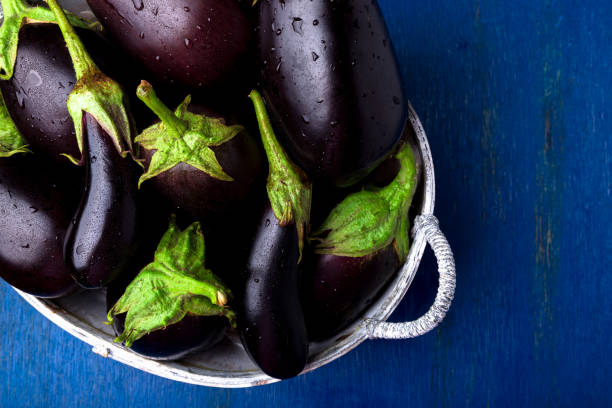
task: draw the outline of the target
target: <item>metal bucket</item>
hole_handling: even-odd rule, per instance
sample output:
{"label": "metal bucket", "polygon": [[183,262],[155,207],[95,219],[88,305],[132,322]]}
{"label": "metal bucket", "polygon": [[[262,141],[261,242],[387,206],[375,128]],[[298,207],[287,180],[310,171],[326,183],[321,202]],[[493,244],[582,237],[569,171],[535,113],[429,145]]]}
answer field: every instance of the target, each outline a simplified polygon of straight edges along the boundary
{"label": "metal bucket", "polygon": [[[433,160],[426,136],[418,117],[410,105],[408,131],[410,132],[415,152],[420,155],[422,165],[421,184],[413,205],[417,214],[413,222],[411,249],[405,264],[375,304],[371,306],[359,320],[333,338],[323,342],[310,344],[309,362],[303,373],[314,370],[344,355],[367,339],[397,339],[417,337],[435,328],[443,319],[450,306],[455,291],[455,267],[452,252],[433,215],[435,196],[435,186]],[[48,319],[69,333],[92,346],[93,352],[150,373],[173,380],[200,385],[229,388],[257,386],[279,381],[262,373],[246,354],[236,333],[232,332],[219,345],[208,351],[197,353],[177,362],[160,362],[147,359],[114,342],[114,333],[111,327],[105,325],[106,315],[105,295],[103,291],[83,293],[56,301],[39,299],[18,291],[21,296]],[[407,291],[415,275],[427,243],[431,245],[438,261],[440,284],[434,304],[424,316],[412,322],[402,323],[385,323]],[[86,18],[91,18],[92,14],[82,0],[62,1],[64,6]]]}

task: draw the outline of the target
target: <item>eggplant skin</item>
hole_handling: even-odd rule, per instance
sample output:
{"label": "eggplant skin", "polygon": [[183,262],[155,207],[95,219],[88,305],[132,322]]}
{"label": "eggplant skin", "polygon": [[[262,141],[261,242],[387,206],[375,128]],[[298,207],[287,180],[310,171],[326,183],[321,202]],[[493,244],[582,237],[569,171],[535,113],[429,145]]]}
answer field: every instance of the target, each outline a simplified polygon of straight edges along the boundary
{"label": "eggplant skin", "polygon": [[83,116],[84,138],[83,148],[86,173],[85,178],[85,190],[81,203],[68,232],[66,240],[66,259],[72,267],[72,275],[80,285],[91,290],[106,286],[130,267],[130,259],[137,253],[141,236],[139,232],[141,222],[138,209],[137,183],[139,172],[137,164],[130,158],[122,158],[117,151],[110,137],[89,113]]}
{"label": "eggplant skin", "polygon": [[8,158],[0,159],[0,277],[18,289],[38,297],[55,298],[69,294],[77,287],[70,275],[70,270],[64,261],[63,240],[72,215],[77,206],[82,183],[79,168],[70,168],[58,170],[59,166],[42,158],[31,155],[18,155]]}
{"label": "eggplant skin", "polygon": [[262,0],[259,9],[259,23],[257,31],[257,45],[263,83],[263,93],[280,140],[295,162],[315,180],[343,187],[356,183],[370,172],[389,154],[400,138],[407,114],[407,100],[404,94],[401,74],[383,17],[376,2],[371,0],[304,0],[282,1]]}
{"label": "eggplant skin", "polygon": [[315,255],[309,272],[304,274],[302,285],[302,294],[309,338],[314,341],[327,339],[337,333],[360,317],[374,302],[381,291],[396,273],[401,265],[394,248],[391,245],[373,254],[362,257],[346,257],[326,254],[322,255]]}
{"label": "eggplant skin", "polygon": [[128,53],[159,79],[167,83],[177,83],[193,88],[209,86],[231,77],[231,73],[236,70],[242,58],[248,51],[251,40],[251,25],[235,0],[203,0],[195,1],[161,0],[140,1],[112,0],[87,0],[88,5],[105,28],[108,35]]}
{"label": "eggplant skin", "polygon": [[[170,361],[180,359],[194,352],[210,349],[224,338],[227,325],[227,318],[220,316],[211,316],[205,317],[188,315],[178,323],[170,325],[165,329],[156,331],[144,336],[132,344],[131,351],[153,360]],[[107,291],[107,311],[115,304],[125,291],[128,284],[124,282],[119,284],[113,283]],[[124,331],[125,314],[115,316],[113,326],[118,336]]]}
{"label": "eggplant skin", "polygon": [[264,212],[254,240],[246,269],[247,273],[242,309],[239,315],[239,325],[243,344],[251,357],[265,373],[275,378],[284,379],[296,376],[304,369],[308,356],[308,341],[301,304],[299,298],[298,281],[298,262],[299,254],[297,232],[295,225],[281,226],[269,205]]}
{"label": "eggplant skin", "polygon": [[[253,137],[248,132],[243,131],[228,142],[218,146],[211,147],[224,171],[233,178],[233,181],[219,180],[186,163],[181,163],[149,180],[142,184],[151,183],[159,194],[165,198],[177,212],[202,222],[208,227],[221,223],[227,225],[227,214],[237,213],[230,218],[242,219],[241,213],[246,211],[248,204],[247,199],[253,195],[258,185],[263,183],[264,179],[263,174],[264,164],[259,146]],[[189,111],[196,114],[204,114],[210,117],[218,117],[215,113],[201,105],[190,105]],[[142,149],[146,168],[149,167],[154,151]]]}
{"label": "eggplant skin", "polygon": [[[34,23],[22,26],[19,35],[19,44],[14,75],[10,80],[0,82],[0,87],[10,114],[18,129],[35,153],[44,155],[62,163],[69,161],[60,154],[68,154],[74,157],[80,157],[73,124],[66,105],[68,97],[76,81],[73,65],[60,30],[56,24]],[[124,76],[132,72],[122,64],[120,70],[116,61],[123,59],[117,55],[117,50],[113,48],[102,38],[90,30],[76,29],[79,35],[96,63],[106,72],[119,72]]]}

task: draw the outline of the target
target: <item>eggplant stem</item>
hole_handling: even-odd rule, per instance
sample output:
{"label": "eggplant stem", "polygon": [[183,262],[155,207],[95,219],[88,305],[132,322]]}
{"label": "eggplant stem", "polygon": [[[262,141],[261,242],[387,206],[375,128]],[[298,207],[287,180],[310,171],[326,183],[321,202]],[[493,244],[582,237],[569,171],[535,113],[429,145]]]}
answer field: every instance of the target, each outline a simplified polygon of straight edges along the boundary
{"label": "eggplant stem", "polygon": [[101,72],[87,52],[82,42],[76,32],[74,28],[69,21],[64,11],[59,5],[56,0],[47,0],[49,7],[54,14],[58,24],[64,36],[65,42],[73,62],[77,80],[89,75],[94,75]]}
{"label": "eggplant stem", "polygon": [[168,108],[159,98],[156,93],[151,84],[143,80],[137,88],[137,97],[150,109],[155,113],[164,125],[167,130],[177,139],[182,140],[184,133],[188,131],[189,125],[187,122],[177,117],[175,113]]}

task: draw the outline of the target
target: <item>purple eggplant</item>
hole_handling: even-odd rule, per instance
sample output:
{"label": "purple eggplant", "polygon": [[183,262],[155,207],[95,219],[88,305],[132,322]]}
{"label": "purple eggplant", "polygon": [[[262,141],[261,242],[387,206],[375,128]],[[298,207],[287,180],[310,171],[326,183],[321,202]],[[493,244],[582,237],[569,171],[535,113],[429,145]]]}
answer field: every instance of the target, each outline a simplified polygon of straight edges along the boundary
{"label": "purple eggplant", "polygon": [[204,222],[208,226],[222,222],[227,225],[226,220],[222,220],[224,215],[232,214],[233,218],[241,218],[239,214],[258,184],[263,181],[262,172],[264,166],[261,157],[259,147],[243,126],[237,125],[227,125],[223,119],[206,107],[190,104],[189,97],[172,113],[157,97],[151,85],[144,80],[138,88],[138,95],[162,120],[147,129],[135,139],[143,149],[147,171],[141,178],[141,183],[150,179],[157,191],[169,201],[177,212]]}
{"label": "purple eggplant", "polygon": [[114,279],[129,269],[130,260],[137,251],[140,238],[140,218],[138,209],[137,180],[139,173],[138,165],[132,159],[132,124],[126,108],[127,99],[119,84],[103,74],[87,52],[79,37],[56,0],[48,0],[48,5],[55,15],[73,63],[77,81],[68,98],[67,105],[74,124],[77,142],[82,155],[80,161],[86,168],[85,188],[80,206],[73,219],[73,224],[68,232],[65,243],[66,259],[72,269],[73,276],[82,287],[94,289],[106,286]]}
{"label": "purple eggplant", "polygon": [[304,369],[308,356],[308,342],[302,309],[299,298],[298,275],[304,239],[309,222],[312,191],[311,184],[304,172],[292,163],[277,140],[270,123],[262,98],[256,90],[250,96],[254,104],[263,143],[270,165],[267,188],[268,194],[268,204],[261,218],[252,246],[246,269],[246,280],[241,311],[239,318],[243,344],[251,357],[266,374],[276,378],[289,378],[297,375]]}
{"label": "purple eggplant", "polygon": [[194,351],[212,347],[223,338],[228,322],[235,326],[235,312],[227,305],[233,295],[205,264],[206,255],[204,237],[200,223],[194,223],[184,230],[180,230],[173,216],[169,227],[159,242],[152,261],[142,268],[134,279],[128,279],[124,276],[110,287],[107,293],[108,316],[109,324],[113,324],[118,334],[116,342],[122,342],[136,352],[152,359],[165,360],[172,360],[180,358]]}
{"label": "purple eggplant", "polygon": [[388,156],[400,138],[407,114],[407,100],[404,95],[400,71],[384,20],[376,1],[368,0],[313,0],[271,1],[260,1],[257,39],[263,83],[263,92],[280,139],[292,158],[316,181],[343,186],[351,185],[363,178]]}
{"label": "purple eggplant", "polygon": [[315,245],[313,258],[303,277],[302,293],[309,338],[313,340],[321,340],[332,336],[357,319],[374,301],[407,258],[409,249],[409,209],[417,186],[418,174],[415,158],[410,145],[405,143],[393,157],[399,162],[399,170],[395,172],[397,163],[390,162],[380,174],[395,173],[395,177],[384,188],[373,185],[351,194],[332,210],[327,218],[311,237]]}
{"label": "purple eggplant", "polygon": [[[163,330],[154,331],[135,341],[130,348],[136,353],[155,360],[176,360],[196,351],[205,350],[215,345],[224,337],[227,326],[227,318],[218,316],[202,316],[188,315],[179,322],[168,326]],[[107,290],[107,310],[111,309],[125,292],[127,285],[130,281],[125,282],[114,282]],[[118,337],[125,331],[125,313],[114,317],[113,326]]]}
{"label": "purple eggplant", "polygon": [[173,0],[130,1],[118,0],[88,0],[87,2],[111,38],[159,79],[165,82],[181,84],[191,88],[207,87],[230,78],[235,73],[248,50],[251,39],[251,24],[235,0],[202,0],[195,2],[188,2]]}
{"label": "purple eggplant", "polygon": [[85,288],[97,288],[104,287],[128,268],[130,259],[137,253],[139,240],[139,220],[137,186],[138,168],[135,162],[123,158],[118,154],[111,138],[91,115],[85,114],[83,121],[85,136],[83,141],[84,163],[86,171],[85,192],[79,209],[76,213],[71,227],[68,232],[66,243],[66,257],[73,269],[72,273],[76,281]]}
{"label": "purple eggplant", "polygon": [[73,213],[78,204],[79,192],[82,183],[79,169],[75,168],[66,169],[45,159],[29,154],[0,159],[0,277],[15,287],[27,293],[41,297],[56,298],[70,293],[75,289],[76,285],[64,260],[63,241]]}

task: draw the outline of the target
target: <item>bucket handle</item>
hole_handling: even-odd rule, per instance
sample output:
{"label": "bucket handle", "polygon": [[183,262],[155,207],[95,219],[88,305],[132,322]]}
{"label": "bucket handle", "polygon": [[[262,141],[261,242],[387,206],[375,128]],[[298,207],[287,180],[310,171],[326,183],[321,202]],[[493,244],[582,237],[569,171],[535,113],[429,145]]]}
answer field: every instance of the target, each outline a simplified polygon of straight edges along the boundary
{"label": "bucket handle", "polygon": [[415,218],[414,231],[415,235],[424,234],[427,241],[432,248],[437,259],[439,278],[439,286],[434,303],[424,315],[414,321],[401,323],[390,323],[373,319],[365,319],[365,325],[367,334],[369,339],[406,339],[420,336],[434,329],[441,323],[449,309],[454,296],[456,284],[456,274],[454,257],[448,241],[440,229],[438,219],[432,215],[420,215]]}

